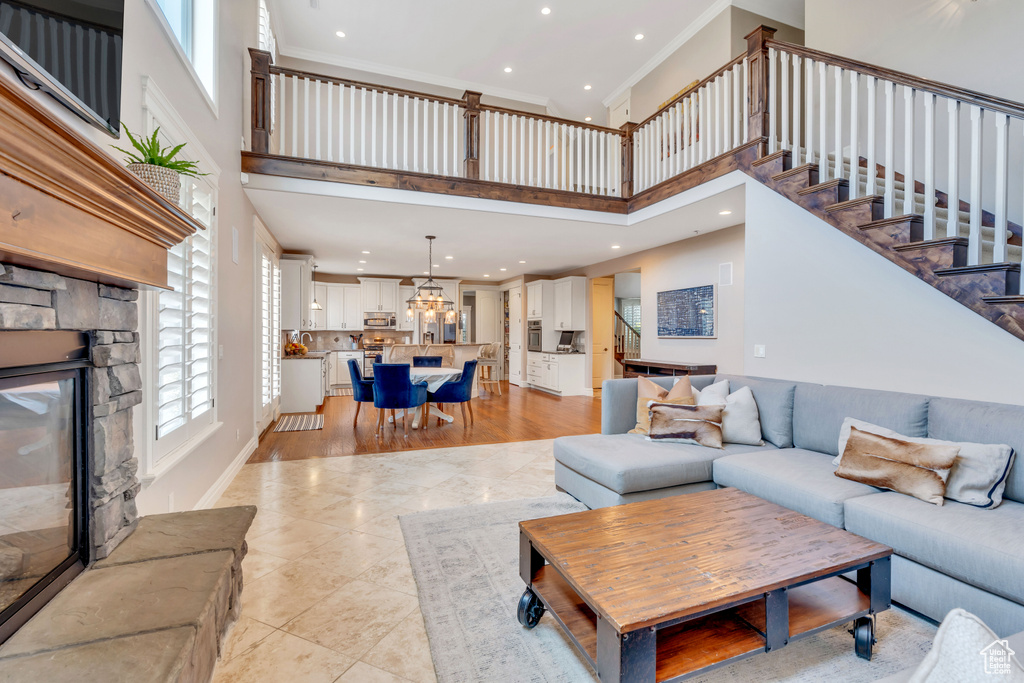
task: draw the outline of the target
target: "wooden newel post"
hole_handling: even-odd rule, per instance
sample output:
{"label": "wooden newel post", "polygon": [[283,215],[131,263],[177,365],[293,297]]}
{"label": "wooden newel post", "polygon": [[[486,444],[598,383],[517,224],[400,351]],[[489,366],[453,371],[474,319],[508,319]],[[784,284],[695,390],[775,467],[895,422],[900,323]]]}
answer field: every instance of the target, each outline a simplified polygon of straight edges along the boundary
{"label": "wooden newel post", "polygon": [[622,133],[621,140],[621,176],[622,180],[621,191],[621,197],[627,199],[633,196],[633,170],[634,166],[633,153],[634,148],[633,143],[633,133],[638,126],[636,123],[628,122],[619,127]]}
{"label": "wooden newel post", "polygon": [[271,114],[271,80],[270,67],[272,63],[272,55],[266,51],[249,48],[251,63],[251,147],[253,152],[263,154],[270,154]]}
{"label": "wooden newel post", "polygon": [[464,177],[470,179],[479,179],[480,175],[479,169],[480,149],[480,125],[479,121],[480,113],[480,99],[482,94],[478,92],[466,91],[463,97],[465,104],[465,126],[465,144]]}
{"label": "wooden newel post", "polygon": [[769,113],[768,105],[770,72],[766,42],[774,37],[776,29],[761,25],[746,36],[748,48],[749,84],[748,141],[761,140],[758,153],[763,156],[767,150],[768,117]]}

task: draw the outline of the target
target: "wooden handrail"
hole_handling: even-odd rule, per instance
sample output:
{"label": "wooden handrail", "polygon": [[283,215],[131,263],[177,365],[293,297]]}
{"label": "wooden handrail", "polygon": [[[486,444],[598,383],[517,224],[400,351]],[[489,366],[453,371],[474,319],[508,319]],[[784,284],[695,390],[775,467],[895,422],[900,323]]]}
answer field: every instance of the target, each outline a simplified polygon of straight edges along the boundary
{"label": "wooden handrail", "polygon": [[465,100],[441,96],[415,91],[358,81],[276,66],[270,66],[270,74],[279,74],[341,85],[387,93],[406,96],[465,107]]}
{"label": "wooden handrail", "polygon": [[615,317],[619,320],[631,331],[639,338],[641,333],[631,326],[623,317],[618,311],[614,311]]}
{"label": "wooden handrail", "polygon": [[590,129],[610,134],[621,135],[622,131],[618,129],[601,126],[594,124],[540,114],[536,114],[507,108],[489,105],[480,105],[481,110],[499,113],[505,113],[522,117],[548,121],[555,123],[569,125],[574,127]]}
{"label": "wooden handrail", "polygon": [[926,92],[967,102],[992,111],[998,111],[1024,120],[1024,103],[1017,102],[913,75],[797,45],[772,39],[767,41],[768,47],[847,69]]}
{"label": "wooden handrail", "polygon": [[667,103],[660,108],[653,114],[635,126],[641,128],[658,117],[694,92],[698,90],[738,64],[741,64],[748,54],[744,53],[732,59],[726,64],[711,75],[699,81],[676,95]]}

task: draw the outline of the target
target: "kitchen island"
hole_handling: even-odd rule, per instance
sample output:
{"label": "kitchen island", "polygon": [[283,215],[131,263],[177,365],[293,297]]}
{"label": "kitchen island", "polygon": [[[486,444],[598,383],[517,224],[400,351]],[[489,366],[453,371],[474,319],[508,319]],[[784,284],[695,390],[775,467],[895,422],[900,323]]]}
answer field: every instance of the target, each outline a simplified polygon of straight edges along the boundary
{"label": "kitchen island", "polygon": [[[462,369],[467,361],[479,358],[481,348],[488,345],[484,343],[458,343],[456,344],[395,344],[385,347],[382,361],[386,363],[395,362],[410,363],[413,356],[428,355],[447,355],[449,348],[454,355],[451,367]],[[473,398],[478,395],[479,379],[479,368],[474,379],[472,393]]]}

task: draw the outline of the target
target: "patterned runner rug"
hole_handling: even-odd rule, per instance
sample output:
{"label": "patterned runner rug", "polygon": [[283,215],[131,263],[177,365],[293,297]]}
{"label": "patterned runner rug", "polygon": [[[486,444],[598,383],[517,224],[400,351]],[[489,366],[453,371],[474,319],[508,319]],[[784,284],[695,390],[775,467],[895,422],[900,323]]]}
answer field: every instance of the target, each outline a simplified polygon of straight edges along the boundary
{"label": "patterned runner rug", "polygon": [[[598,680],[548,613],[532,631],[521,627],[516,620],[516,604],[525,587],[518,573],[518,521],[580,511],[587,508],[564,493],[552,497],[458,507],[404,515],[400,518],[439,683],[466,683],[492,681],[575,683]],[[796,642],[772,653],[760,654],[690,680],[702,683],[747,683],[751,681],[782,681],[800,683],[840,680],[849,683],[873,681],[917,664],[930,648],[935,626],[895,607],[878,616],[877,644],[870,663],[854,655],[854,641],[843,625]]]}
{"label": "patterned runner rug", "polygon": [[280,418],[273,432],[301,431],[322,430],[324,423],[324,418],[323,414],[304,413],[300,414],[285,415]]}
{"label": "patterned runner rug", "polygon": [[328,393],[329,397],[353,396],[353,389],[350,387],[346,387],[344,388],[338,388],[330,389]]}

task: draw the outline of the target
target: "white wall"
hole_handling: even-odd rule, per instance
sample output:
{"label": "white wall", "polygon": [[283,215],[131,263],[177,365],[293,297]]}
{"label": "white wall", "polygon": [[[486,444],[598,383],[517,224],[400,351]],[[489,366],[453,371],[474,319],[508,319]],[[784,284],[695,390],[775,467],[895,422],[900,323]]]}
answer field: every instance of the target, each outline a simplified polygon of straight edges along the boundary
{"label": "white wall", "polygon": [[[756,181],[749,181],[746,200],[745,300],[743,369],[749,375],[1017,404],[1024,404],[1024,343]],[[766,358],[753,358],[754,344],[766,345]]]}
{"label": "white wall", "polygon": [[614,297],[618,299],[625,298],[640,298],[641,294],[641,274],[638,272],[630,272],[626,273],[617,273],[614,277]]}
{"label": "white wall", "polygon": [[[160,26],[153,6],[146,0],[129,0],[125,5],[122,118],[133,132],[142,128],[142,77],[149,76],[169,99],[180,116],[221,169],[219,189],[217,257],[217,333],[226,353],[218,363],[216,406],[222,427],[186,457],[141,492],[138,502],[143,515],[167,511],[171,495],[177,510],[193,508],[255,438],[254,391],[253,210],[240,185],[240,146],[244,130],[249,77],[246,47],[256,45],[257,0],[219,0],[218,113],[213,112],[178,56],[169,37]],[[39,102],[74,129],[120,160],[122,155],[109,146],[126,146],[127,138],[117,141],[75,117],[46,95],[35,94]],[[239,264],[232,262],[232,227],[239,229]],[[135,445],[151,436],[136,418]],[[0,62],[0,75],[21,87],[9,67]]]}

